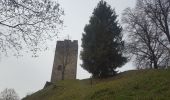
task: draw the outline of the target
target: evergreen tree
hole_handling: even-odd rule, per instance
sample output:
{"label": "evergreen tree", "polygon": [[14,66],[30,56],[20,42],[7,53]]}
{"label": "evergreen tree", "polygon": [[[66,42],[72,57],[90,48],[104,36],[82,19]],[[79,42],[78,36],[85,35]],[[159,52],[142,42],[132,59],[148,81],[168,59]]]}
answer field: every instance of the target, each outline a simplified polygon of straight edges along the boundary
{"label": "evergreen tree", "polygon": [[81,52],[81,58],[83,62],[82,65],[82,67],[90,73],[92,73],[93,77],[106,77],[110,76],[115,75],[116,71],[114,70],[118,67],[120,67],[126,62],[126,58],[122,56],[123,49],[124,47],[124,43],[122,40],[122,36],[121,32],[122,30],[121,25],[120,27],[117,20],[117,16],[115,12],[105,1],[101,0],[98,4],[96,8],[94,9],[93,14],[90,19],[89,24],[86,25],[84,29],[85,34],[84,32],[82,39],[82,46],[83,50]]}

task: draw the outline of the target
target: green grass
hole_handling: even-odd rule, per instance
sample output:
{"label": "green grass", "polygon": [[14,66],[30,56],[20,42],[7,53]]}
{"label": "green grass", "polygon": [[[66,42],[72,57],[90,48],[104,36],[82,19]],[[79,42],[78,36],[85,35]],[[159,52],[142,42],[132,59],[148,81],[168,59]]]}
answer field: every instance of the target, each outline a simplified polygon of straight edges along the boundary
{"label": "green grass", "polygon": [[90,83],[90,79],[82,80],[69,80],[61,81],[45,89],[43,89],[23,99],[24,100],[170,100],[170,70],[139,70],[137,71],[129,71],[121,73],[114,77],[105,79],[97,79],[93,80],[93,84],[91,87]]}

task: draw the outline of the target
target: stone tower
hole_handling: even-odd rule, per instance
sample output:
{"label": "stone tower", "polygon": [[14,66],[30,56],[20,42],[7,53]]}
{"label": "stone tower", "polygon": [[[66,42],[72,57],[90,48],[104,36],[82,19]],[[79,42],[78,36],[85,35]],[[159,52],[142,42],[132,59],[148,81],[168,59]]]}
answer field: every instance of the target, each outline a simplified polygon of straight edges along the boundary
{"label": "stone tower", "polygon": [[[63,69],[64,70],[64,79],[76,79],[77,66],[77,62],[78,48],[78,41],[76,40],[73,41],[69,40],[66,40],[62,41],[57,41],[57,43],[55,53],[53,66],[51,78],[51,82],[53,83],[59,80],[62,80],[63,73]],[[65,71],[64,69],[65,68]]]}

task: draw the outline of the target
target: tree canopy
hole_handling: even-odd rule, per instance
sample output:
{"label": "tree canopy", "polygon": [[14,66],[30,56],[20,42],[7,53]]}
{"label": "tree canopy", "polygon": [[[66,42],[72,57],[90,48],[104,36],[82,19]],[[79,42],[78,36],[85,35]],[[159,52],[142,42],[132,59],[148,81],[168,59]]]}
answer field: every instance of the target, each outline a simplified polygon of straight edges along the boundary
{"label": "tree canopy", "polygon": [[124,58],[122,53],[124,48],[124,43],[122,39],[122,32],[121,34],[122,29],[117,20],[117,16],[115,12],[105,1],[101,0],[98,4],[96,8],[95,8],[88,24],[85,26],[83,35],[82,40],[82,46],[83,50],[81,52],[81,58],[83,62],[82,65],[82,67],[90,73],[92,73],[93,77],[106,77],[112,75],[113,75],[117,72],[114,70],[118,67],[120,67],[126,62],[126,58],[125,57]]}
{"label": "tree canopy", "polygon": [[3,90],[0,94],[0,99],[5,100],[20,100],[19,96],[18,95],[15,91],[14,89],[9,89],[7,88]]}

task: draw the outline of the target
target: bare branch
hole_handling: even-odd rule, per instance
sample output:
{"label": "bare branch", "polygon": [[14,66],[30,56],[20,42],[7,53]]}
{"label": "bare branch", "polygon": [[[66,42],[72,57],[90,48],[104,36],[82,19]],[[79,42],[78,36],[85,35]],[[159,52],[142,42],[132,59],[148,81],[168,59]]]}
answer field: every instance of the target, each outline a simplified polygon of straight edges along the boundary
{"label": "bare branch", "polygon": [[[17,44],[16,46],[21,46],[22,48],[26,48],[32,51],[39,50],[46,48],[46,44],[47,40],[51,40],[56,37],[63,25],[63,21],[62,17],[64,14],[64,12],[58,3],[50,0],[5,0],[1,0],[0,5],[0,19],[1,31],[0,32],[4,34],[3,38],[0,35],[0,39],[2,38],[3,42],[0,46],[5,48],[6,52],[13,50],[9,47],[15,47],[13,46],[15,44],[13,40],[8,42],[9,39],[7,39],[10,34],[12,34],[11,40],[15,38],[15,35],[19,38],[14,41],[18,43]],[[8,46],[2,46],[4,45],[10,45]],[[8,44],[3,44],[6,42]],[[1,30],[5,29],[5,31]],[[16,52],[15,48],[13,48]],[[1,48],[0,51],[2,51]]]}

